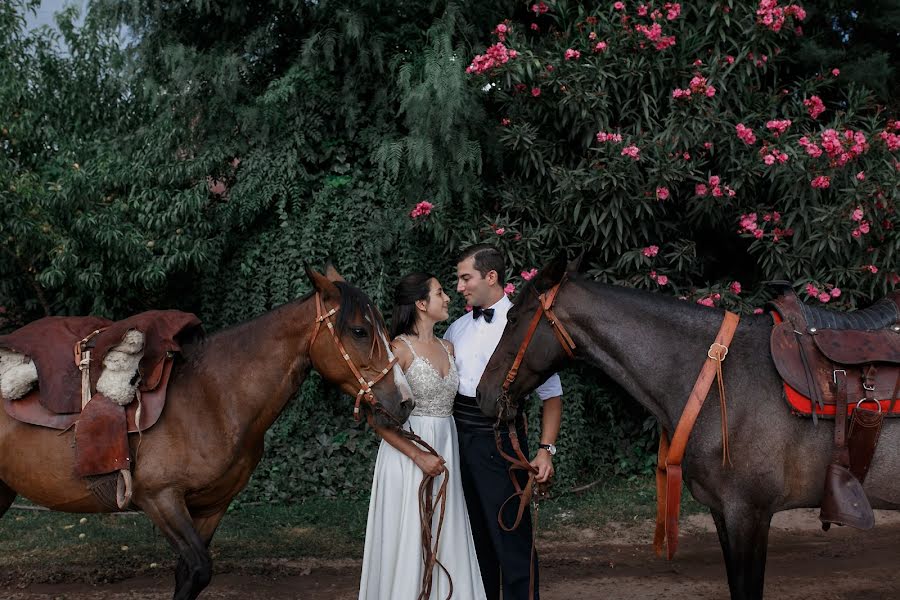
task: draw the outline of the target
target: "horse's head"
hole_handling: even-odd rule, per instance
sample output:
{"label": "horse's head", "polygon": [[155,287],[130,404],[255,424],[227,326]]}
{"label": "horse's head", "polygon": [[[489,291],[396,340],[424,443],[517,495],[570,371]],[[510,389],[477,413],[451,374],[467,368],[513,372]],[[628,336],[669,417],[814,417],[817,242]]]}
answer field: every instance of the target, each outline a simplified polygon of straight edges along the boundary
{"label": "horse's head", "polygon": [[[569,263],[563,254],[540,271],[531,282],[522,289],[507,315],[507,323],[502,336],[484,371],[477,389],[477,401],[483,412],[492,416],[496,415],[499,407],[498,402],[505,393],[513,407],[527,394],[534,390],[571,358],[574,346],[566,331],[566,318],[571,311],[566,306],[573,299],[565,292],[572,284],[569,280],[577,271],[580,258]],[[514,410],[504,416],[512,417]]]}
{"label": "horse's head", "polygon": [[345,281],[330,264],[323,275],[307,267],[306,271],[314,287],[317,305],[317,321],[310,343],[309,355],[314,368],[327,380],[340,386],[343,391],[357,398],[357,410],[360,405],[369,407],[378,425],[390,426],[404,423],[414,407],[411,390],[391,351],[383,318],[377,308],[363,292]]}

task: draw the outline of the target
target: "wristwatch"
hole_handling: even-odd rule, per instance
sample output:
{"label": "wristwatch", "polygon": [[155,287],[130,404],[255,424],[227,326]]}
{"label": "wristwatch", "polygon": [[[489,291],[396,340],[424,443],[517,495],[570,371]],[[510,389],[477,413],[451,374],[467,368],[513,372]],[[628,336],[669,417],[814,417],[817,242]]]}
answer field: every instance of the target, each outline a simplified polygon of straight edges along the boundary
{"label": "wristwatch", "polygon": [[556,445],[552,444],[539,444],[539,448],[547,450],[551,456],[552,456],[556,455],[557,451]]}

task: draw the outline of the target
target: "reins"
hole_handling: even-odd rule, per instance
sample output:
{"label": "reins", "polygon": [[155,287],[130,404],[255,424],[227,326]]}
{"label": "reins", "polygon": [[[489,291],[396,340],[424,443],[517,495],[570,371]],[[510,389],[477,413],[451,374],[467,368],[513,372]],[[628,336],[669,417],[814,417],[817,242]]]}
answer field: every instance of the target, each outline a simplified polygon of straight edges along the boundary
{"label": "reins", "polygon": [[[425,473],[418,489],[424,571],[421,590],[417,600],[425,600],[430,597],[433,581],[434,566],[440,567],[447,576],[449,584],[448,600],[453,595],[453,585],[449,570],[436,558],[446,510],[447,488],[450,472],[442,465],[443,479],[436,494],[432,494],[436,476]],[[317,314],[313,331],[309,344],[310,352],[317,337],[321,323],[325,323],[338,350],[360,386],[356,396],[353,414],[355,420],[360,421],[360,405],[363,398],[374,413],[380,414],[393,423],[402,436],[422,447],[431,454],[440,458],[436,450],[413,432],[402,428],[403,424],[378,401],[372,388],[387,375],[396,363],[396,358],[390,359],[389,363],[373,380],[367,380],[353,362],[336,332],[333,318],[340,308],[334,307],[326,312],[321,295],[317,292],[315,296]],[[433,531],[434,514],[439,507],[437,529]]]}
{"label": "reins", "polygon": [[[569,358],[574,358],[575,343],[555,314],[552,309],[560,288],[566,280],[565,275],[562,280],[547,291],[538,296],[539,306],[531,320],[528,330],[504,381],[498,402],[498,418],[494,425],[495,444],[500,455],[510,463],[508,474],[515,490],[513,494],[502,504],[498,513],[498,524],[503,531],[511,532],[518,527],[529,505],[534,503],[534,525],[532,529],[532,542],[529,583],[529,599],[534,597],[534,571],[535,545],[539,521],[539,510],[540,502],[549,497],[549,483],[535,481],[538,470],[532,465],[522,451],[514,423],[514,417],[507,421],[508,434],[515,456],[510,455],[503,449],[500,429],[504,415],[512,414],[513,408],[509,390],[516,378],[522,361],[543,315],[546,318],[559,342]],[[503,520],[503,513],[507,504],[515,498],[519,498],[519,505],[514,523],[509,527]],[[516,471],[523,471],[529,475],[524,488],[519,481]]]}

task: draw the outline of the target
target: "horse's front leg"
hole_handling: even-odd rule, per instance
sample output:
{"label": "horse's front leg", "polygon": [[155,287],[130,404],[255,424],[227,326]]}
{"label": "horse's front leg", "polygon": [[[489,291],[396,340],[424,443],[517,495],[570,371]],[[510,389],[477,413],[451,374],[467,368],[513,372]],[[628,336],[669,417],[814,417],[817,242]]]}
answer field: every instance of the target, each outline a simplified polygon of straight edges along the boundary
{"label": "horse's front leg", "polygon": [[12,504],[17,495],[18,494],[3,482],[0,480],[0,517],[2,517]]}
{"label": "horse's front leg", "polygon": [[202,539],[196,529],[183,497],[173,490],[166,490],[150,498],[143,499],[140,504],[141,508],[167,538],[179,556],[176,572],[176,587],[173,600],[195,600],[203,589],[209,584],[212,574],[212,560],[207,548],[208,542],[221,516],[217,519],[213,519],[214,524],[206,539]]}
{"label": "horse's front leg", "polygon": [[730,592],[732,600],[759,600],[763,598],[768,536],[772,515],[770,511],[747,506],[743,504],[730,504],[721,512],[710,508],[716,527],[725,562]]}

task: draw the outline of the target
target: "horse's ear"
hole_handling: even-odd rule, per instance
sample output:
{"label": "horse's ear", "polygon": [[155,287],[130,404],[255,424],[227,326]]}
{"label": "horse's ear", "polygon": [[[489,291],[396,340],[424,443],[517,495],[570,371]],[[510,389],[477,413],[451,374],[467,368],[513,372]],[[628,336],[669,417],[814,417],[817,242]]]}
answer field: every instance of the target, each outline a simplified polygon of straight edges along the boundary
{"label": "horse's ear", "polygon": [[338,281],[344,282],[345,280],[336,269],[332,263],[329,260],[326,266],[325,271],[325,275],[328,280],[333,282]]}
{"label": "horse's ear", "polygon": [[565,252],[562,252],[551,262],[542,268],[535,278],[535,288],[540,292],[546,291],[560,282],[567,271],[568,261]]}
{"label": "horse's ear", "polygon": [[577,273],[579,269],[585,253],[586,252],[582,251],[572,260],[567,264],[566,271],[571,274]]}
{"label": "horse's ear", "polygon": [[335,298],[340,296],[339,292],[333,282],[331,281],[325,276],[312,269],[307,263],[304,267],[306,273],[315,290],[323,295],[324,298]]}

